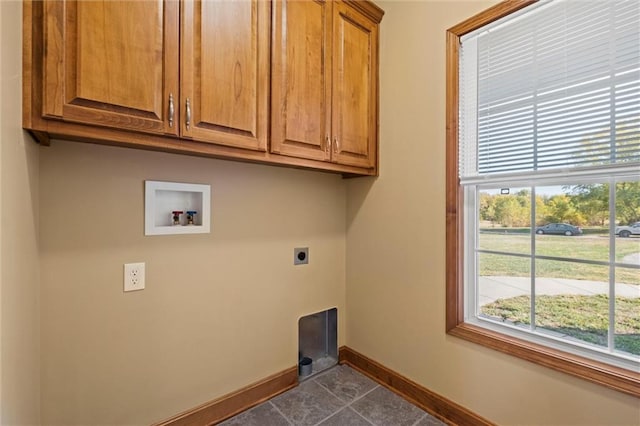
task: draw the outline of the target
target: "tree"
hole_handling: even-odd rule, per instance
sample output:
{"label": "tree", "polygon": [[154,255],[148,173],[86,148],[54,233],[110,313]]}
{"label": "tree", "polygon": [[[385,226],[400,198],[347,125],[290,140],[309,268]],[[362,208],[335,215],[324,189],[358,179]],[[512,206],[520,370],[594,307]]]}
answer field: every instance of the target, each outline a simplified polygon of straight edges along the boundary
{"label": "tree", "polygon": [[637,117],[629,116],[623,119],[618,117],[613,128],[609,127],[602,128],[585,135],[581,142],[585,150],[574,154],[580,156],[580,161],[593,165],[609,164],[613,162],[618,163],[627,163],[640,162],[640,137],[638,131]]}
{"label": "tree", "polygon": [[495,197],[485,192],[481,192],[479,199],[479,209],[480,219],[484,221],[489,221],[493,224],[495,220]]}
{"label": "tree", "polygon": [[527,201],[529,196],[515,194],[515,196],[498,196],[495,200],[495,220],[505,227],[524,226],[528,226],[529,224],[530,208]]}
{"label": "tree", "polygon": [[546,218],[548,214],[548,205],[547,207],[548,198],[540,195],[536,195],[535,203],[536,211],[536,221],[535,226],[546,224]]}
{"label": "tree", "polygon": [[587,185],[578,185],[566,188],[570,191],[573,205],[585,220],[587,225],[595,225],[604,226],[609,216],[609,184],[589,184]]}
{"label": "tree", "polygon": [[[617,117],[614,126],[602,128],[587,135],[581,141],[585,151],[576,154],[584,157],[581,161],[588,160],[590,165],[596,165],[616,163],[633,163],[640,164],[640,134],[638,130],[638,115],[629,115],[624,117]],[[574,188],[578,197],[576,205],[584,213],[585,217],[599,221],[603,225],[608,216],[609,206],[609,185],[605,184],[597,185],[579,185]],[[616,183],[616,222],[623,224],[629,224],[640,220],[640,181]],[[585,153],[590,155],[584,158]]]}
{"label": "tree", "polygon": [[571,197],[566,194],[556,195],[550,198],[547,204],[548,209],[546,218],[548,222],[567,222],[576,225],[582,225],[586,222],[584,218],[577,210],[572,202]]}
{"label": "tree", "polygon": [[[569,187],[573,204],[577,210],[590,225],[604,225],[609,216],[609,184],[589,184]],[[616,183],[616,222],[620,224],[629,224],[640,221],[640,182],[626,181]]]}
{"label": "tree", "polygon": [[616,219],[621,224],[631,224],[640,220],[640,182],[628,182],[618,182],[616,185]]}

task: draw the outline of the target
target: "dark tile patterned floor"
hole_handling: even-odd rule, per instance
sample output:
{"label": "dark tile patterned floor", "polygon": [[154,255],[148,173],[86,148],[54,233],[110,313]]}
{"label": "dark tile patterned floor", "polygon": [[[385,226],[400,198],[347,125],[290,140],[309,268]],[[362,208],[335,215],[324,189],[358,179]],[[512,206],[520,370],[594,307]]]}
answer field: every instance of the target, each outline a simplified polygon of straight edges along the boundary
{"label": "dark tile patterned floor", "polygon": [[444,424],[421,409],[351,368],[347,366],[340,365],[302,382],[299,386],[269,400],[222,423],[225,426],[239,425],[244,426],[374,426],[438,426]]}

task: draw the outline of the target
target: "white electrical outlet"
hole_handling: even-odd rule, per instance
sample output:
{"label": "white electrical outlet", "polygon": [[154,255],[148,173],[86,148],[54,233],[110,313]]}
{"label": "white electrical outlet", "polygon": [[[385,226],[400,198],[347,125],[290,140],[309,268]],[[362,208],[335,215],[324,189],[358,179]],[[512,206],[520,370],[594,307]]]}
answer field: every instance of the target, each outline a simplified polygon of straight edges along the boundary
{"label": "white electrical outlet", "polygon": [[143,290],[145,287],[145,263],[131,263],[127,264],[124,264],[124,292],[139,290]]}

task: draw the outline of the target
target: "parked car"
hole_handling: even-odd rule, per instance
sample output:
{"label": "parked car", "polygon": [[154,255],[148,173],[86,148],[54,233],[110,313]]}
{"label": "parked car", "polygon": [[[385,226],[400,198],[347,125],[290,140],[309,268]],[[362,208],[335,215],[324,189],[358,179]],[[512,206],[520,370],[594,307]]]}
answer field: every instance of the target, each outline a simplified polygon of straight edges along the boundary
{"label": "parked car", "polygon": [[553,234],[570,236],[579,235],[583,233],[582,228],[568,224],[562,223],[550,223],[543,226],[537,227],[535,230],[536,234],[542,235],[543,234]]}
{"label": "parked car", "polygon": [[629,237],[632,235],[640,235],[640,222],[636,222],[628,226],[617,226],[615,229],[615,234],[621,237]]}

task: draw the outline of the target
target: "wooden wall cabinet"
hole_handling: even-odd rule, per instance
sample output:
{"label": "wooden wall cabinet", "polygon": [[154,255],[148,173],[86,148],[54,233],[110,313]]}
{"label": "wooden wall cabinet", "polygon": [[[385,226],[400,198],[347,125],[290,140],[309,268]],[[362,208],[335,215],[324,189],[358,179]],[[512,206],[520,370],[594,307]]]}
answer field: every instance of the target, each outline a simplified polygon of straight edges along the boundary
{"label": "wooden wall cabinet", "polygon": [[353,176],[377,174],[378,73],[378,25],[384,12],[368,1],[331,0],[325,1],[252,0],[230,1],[138,1],[26,0],[23,11],[23,124],[42,144],[48,144],[50,137],[138,148],[324,170]]}
{"label": "wooden wall cabinet", "polygon": [[378,27],[383,13],[370,3],[361,2],[281,0],[274,3],[274,43],[272,59],[272,116],[271,151],[280,154],[372,169],[377,168],[378,110]]}
{"label": "wooden wall cabinet", "polygon": [[64,0],[44,2],[43,116],[47,118],[176,137],[264,151],[267,147],[269,66],[270,12],[268,3],[257,0],[236,2],[162,1],[128,2],[124,8],[122,2],[109,0],[93,1]]}
{"label": "wooden wall cabinet", "polygon": [[67,1],[49,1],[36,5],[44,8],[42,41],[44,48],[42,69],[43,89],[42,115],[47,118],[159,134],[178,135],[178,126],[172,123],[168,114],[168,99],[172,95],[178,103],[178,32],[179,4],[174,2],[135,2],[124,9],[120,3],[107,1],[91,2],[71,0]]}
{"label": "wooden wall cabinet", "polygon": [[270,40],[270,4],[263,0],[221,1],[205,1],[183,0],[181,18],[181,80],[180,85],[181,103],[184,113],[180,118],[181,136],[197,140],[262,151],[267,150]]}

